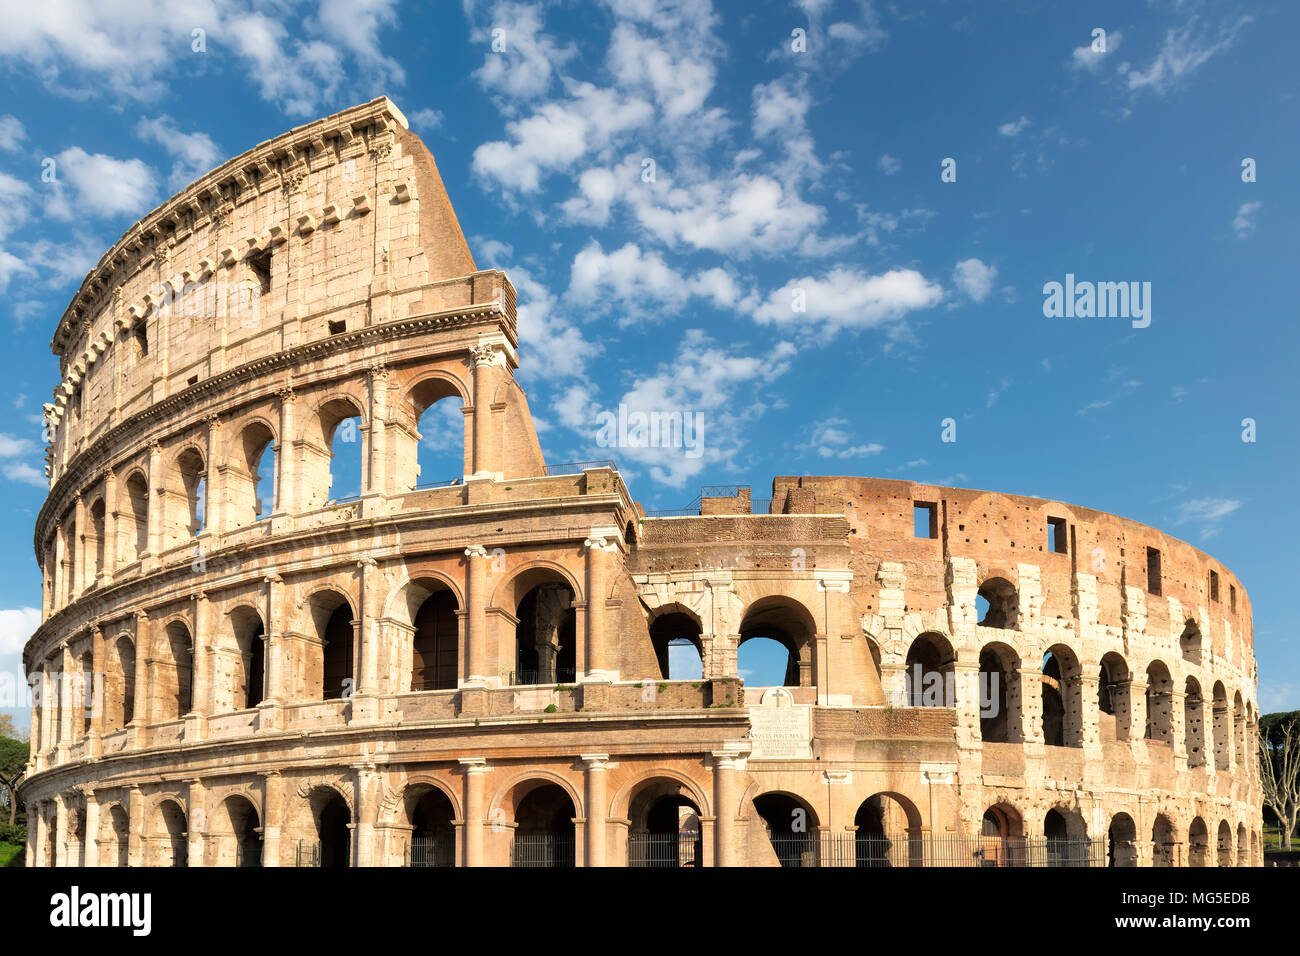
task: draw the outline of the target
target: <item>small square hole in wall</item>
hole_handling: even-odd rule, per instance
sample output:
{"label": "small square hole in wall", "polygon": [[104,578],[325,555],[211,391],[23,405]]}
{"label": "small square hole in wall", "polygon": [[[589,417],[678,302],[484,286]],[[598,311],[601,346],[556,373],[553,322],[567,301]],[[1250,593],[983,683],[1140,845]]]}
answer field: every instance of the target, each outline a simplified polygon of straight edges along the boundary
{"label": "small square hole in wall", "polygon": [[918,538],[938,538],[937,503],[914,502],[914,536]]}
{"label": "small square hole in wall", "polygon": [[1063,518],[1048,517],[1048,543],[1050,550],[1056,553],[1068,553],[1067,521]]}
{"label": "small square hole in wall", "polygon": [[1230,609],[1231,612],[1235,613],[1236,609],[1236,592],[1235,585],[1229,585]]}
{"label": "small square hole in wall", "polygon": [[328,320],[328,331],[330,335],[335,335],[340,334],[346,331],[346,320]]}
{"label": "small square hole in wall", "polygon": [[1210,600],[1217,603],[1219,600],[1219,577],[1217,571],[1209,570],[1209,584]]}
{"label": "small square hole in wall", "polygon": [[1161,596],[1161,558],[1159,549],[1147,547],[1147,589],[1152,595]]}
{"label": "small square hole in wall", "polygon": [[192,375],[187,380],[187,385],[192,386],[198,383],[199,379],[198,375]]}

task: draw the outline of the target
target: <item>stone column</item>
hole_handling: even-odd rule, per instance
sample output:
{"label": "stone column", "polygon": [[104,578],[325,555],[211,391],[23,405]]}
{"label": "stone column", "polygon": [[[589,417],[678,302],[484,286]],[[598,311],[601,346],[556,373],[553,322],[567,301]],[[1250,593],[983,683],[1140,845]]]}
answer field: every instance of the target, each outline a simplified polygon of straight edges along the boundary
{"label": "stone column", "polygon": [[194,621],[191,702],[191,714],[205,716],[211,713],[213,654],[211,644],[211,603],[206,593],[200,591],[194,595],[193,617]]}
{"label": "stone column", "polygon": [[99,867],[99,807],[94,790],[87,787],[83,792],[85,807],[85,830],[83,858],[85,867]]}
{"label": "stone column", "polygon": [[389,380],[387,368],[381,360],[371,365],[368,371],[369,423],[369,448],[368,473],[365,488],[368,493],[388,493],[388,458],[387,398]]}
{"label": "stone column", "polygon": [[47,658],[42,664],[41,675],[41,697],[42,701],[41,722],[39,738],[41,752],[47,752],[57,745],[57,718],[58,696],[57,688],[54,683],[50,662]]}
{"label": "stone column", "polygon": [[266,673],[266,696],[259,707],[275,710],[282,706],[286,698],[285,675],[285,643],[281,610],[284,587],[282,578],[276,573],[264,577],[266,589],[265,601],[266,643],[264,662]]}
{"label": "stone column", "polygon": [[129,820],[128,839],[128,867],[140,867],[146,864],[146,845],[144,836],[145,816],[144,798],[138,785],[129,788],[128,809]]}
{"label": "stone column", "polygon": [[353,866],[368,867],[375,865],[374,855],[375,827],[378,811],[376,790],[378,785],[378,778],[374,766],[359,766],[354,768],[356,780],[356,819]]}
{"label": "stone column", "polygon": [[276,453],[277,481],[276,499],[273,510],[276,513],[296,513],[298,506],[296,491],[297,464],[294,460],[294,413],[295,397],[293,388],[285,386],[277,391],[280,405],[280,431]]}
{"label": "stone column", "polygon": [[149,681],[149,660],[152,656],[151,623],[146,613],[142,611],[136,611],[135,671],[133,713],[130,726],[134,728],[133,745],[138,748],[146,746],[147,740],[147,726],[150,722],[151,712],[150,704],[151,692]]}
{"label": "stone column", "polygon": [[221,447],[221,424],[219,415],[215,414],[207,416],[205,471],[204,529],[209,535],[218,536],[224,532],[226,519],[225,496],[225,470],[219,463],[223,457]]}
{"label": "stone column", "polygon": [[494,439],[492,432],[491,405],[495,376],[494,372],[497,349],[495,345],[488,344],[472,347],[471,352],[474,368],[473,393],[473,474],[477,477],[491,477],[496,470],[493,451]]}
{"label": "stone column", "polygon": [[195,778],[186,781],[188,789],[186,804],[187,808],[187,867],[192,868],[202,867],[204,863],[204,843],[207,830],[205,788],[201,779]]}
{"label": "stone column", "polygon": [[608,672],[607,649],[607,600],[610,553],[618,547],[607,537],[594,534],[583,542],[586,549],[587,606],[586,625],[586,670],[584,681],[609,681],[618,677]]}
{"label": "stone column", "polygon": [[93,562],[87,558],[87,507],[82,496],[79,491],[74,496],[75,532],[71,597],[74,599],[86,590],[91,580],[90,570],[93,566]]}
{"label": "stone column", "polygon": [[75,864],[75,860],[71,865],[67,859],[68,813],[66,798],[61,794],[55,798],[55,830],[54,834],[55,844],[55,866],[60,868]]}
{"label": "stone column", "polygon": [[468,613],[466,619],[466,686],[486,686],[486,635],[487,631],[486,614],[488,595],[487,565],[490,557],[483,545],[474,545],[465,549],[467,572],[467,597]]}
{"label": "stone column", "polygon": [[378,612],[374,606],[379,577],[377,562],[371,557],[357,562],[359,582],[358,614],[359,652],[356,658],[358,670],[356,694],[353,701],[352,720],[374,720],[378,718],[378,705],[375,697],[383,691],[379,662],[379,648],[381,640],[377,627]]}
{"label": "stone column", "polygon": [[105,487],[104,500],[105,506],[104,529],[104,560],[101,575],[101,583],[105,583],[112,578],[115,573],[119,549],[118,534],[117,477],[113,468],[108,468],[105,473]]}
{"label": "stone column", "polygon": [[98,738],[104,732],[105,698],[106,685],[105,678],[107,663],[105,644],[102,628],[97,624],[92,627],[92,688],[90,736]]}
{"label": "stone column", "polygon": [[1027,659],[1022,658],[1018,664],[1021,686],[1021,704],[1023,739],[1025,743],[1041,747],[1045,745],[1042,722],[1043,711],[1042,706],[1043,696],[1040,676],[1042,665],[1041,660]]}
{"label": "stone column", "polygon": [[148,497],[146,553],[140,557],[147,564],[150,557],[156,557],[161,549],[162,523],[165,499],[161,485],[162,478],[161,445],[157,439],[149,441],[148,482]]}
{"label": "stone column", "polygon": [[46,848],[48,844],[49,836],[46,811],[42,802],[27,805],[27,815],[31,837],[29,841],[30,847],[28,863],[33,866],[44,866],[46,858]]}
{"label": "stone column", "polygon": [[281,859],[280,840],[283,812],[283,793],[284,781],[279,771],[272,770],[263,774],[263,844],[262,867],[279,867]]}
{"label": "stone column", "polygon": [[586,867],[603,867],[607,865],[606,847],[607,841],[607,771],[609,760],[609,754],[584,754],[580,756],[586,767]]}
{"label": "stone column", "polygon": [[735,775],[737,771],[744,769],[746,755],[731,751],[712,753],[713,762],[716,812],[715,837],[716,841],[715,860],[718,867],[736,866],[734,851],[734,824],[738,812]]}
{"label": "stone column", "polygon": [[61,659],[61,669],[59,685],[60,708],[60,731],[59,735],[60,747],[65,752],[60,756],[66,759],[66,749],[72,745],[79,735],[77,725],[82,714],[81,710],[82,702],[77,699],[76,686],[79,680],[74,679],[74,668],[79,668],[72,654],[70,643],[65,641],[60,649]]}
{"label": "stone column", "polygon": [[463,865],[467,867],[479,867],[484,865],[483,854],[484,819],[485,813],[485,776],[489,769],[485,758],[460,758],[458,762],[464,771],[464,800],[465,806],[463,836]]}
{"label": "stone column", "polygon": [[959,739],[961,743],[971,745],[981,740],[981,711],[979,669],[978,660],[966,660],[954,663],[953,670],[955,706],[957,713]]}
{"label": "stone column", "polygon": [[1090,664],[1076,679],[1080,686],[1081,719],[1082,723],[1081,730],[1082,745],[1086,748],[1100,748],[1099,702],[1098,698],[1099,688],[1099,664],[1096,668]]}

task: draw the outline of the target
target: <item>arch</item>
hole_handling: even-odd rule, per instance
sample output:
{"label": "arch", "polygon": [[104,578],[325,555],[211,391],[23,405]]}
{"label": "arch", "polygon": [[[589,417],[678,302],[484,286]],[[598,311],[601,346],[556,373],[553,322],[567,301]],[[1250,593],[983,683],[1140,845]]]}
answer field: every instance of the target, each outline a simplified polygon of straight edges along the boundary
{"label": "arch", "polygon": [[133,720],[135,707],[135,645],[130,635],[122,632],[110,644],[105,670],[104,685],[104,722],[105,732],[111,733],[123,728]]}
{"label": "arch", "polygon": [[95,703],[94,698],[94,685],[95,669],[92,648],[88,646],[83,651],[79,658],[78,689],[78,696],[80,700],[81,724],[79,736],[84,737],[89,734],[92,724],[92,715]]}
{"label": "arch", "polygon": [[382,616],[413,627],[416,613],[425,600],[439,589],[451,590],[458,607],[463,607],[465,602],[460,582],[440,571],[429,568],[418,568],[413,572],[409,571],[392,587],[384,601]]}
{"label": "arch", "polygon": [[661,796],[668,793],[682,793],[706,815],[713,814],[707,790],[685,773],[669,767],[655,767],[645,771],[620,787],[611,800],[609,811],[610,819],[628,819],[634,827],[638,821],[638,816],[633,807],[634,802],[643,791],[654,793]]}
{"label": "arch", "polygon": [[152,865],[159,866],[184,867],[188,865],[188,851],[187,844],[188,828],[186,811],[182,804],[175,799],[167,797],[159,801],[155,811],[155,832],[153,861]]}
{"label": "arch", "polygon": [[[430,588],[413,617],[411,687],[412,691],[454,689],[458,686],[459,666],[459,605],[454,591],[448,587]],[[413,582],[413,586],[418,589],[420,585]]]}
{"label": "arch", "polygon": [[520,569],[497,590],[510,599],[508,607],[515,617],[515,664],[512,683],[519,685],[540,685],[572,681],[576,679],[576,658],[577,644],[575,603],[578,593],[570,583],[571,577],[547,561]]}
{"label": "arch", "polygon": [[105,572],[108,543],[106,539],[106,504],[104,499],[101,495],[93,501],[89,509],[89,533],[91,540],[87,542],[87,549],[93,549],[94,571],[93,579],[97,579]]}
{"label": "arch", "polygon": [[1021,866],[1025,864],[1026,847],[1023,818],[1018,809],[1005,800],[989,807],[982,815],[980,833],[980,860],[982,866]]}
{"label": "arch", "polygon": [[813,654],[817,630],[814,617],[799,600],[783,595],[770,595],[753,601],[745,609],[741,619],[737,649],[737,673],[740,673],[740,650],[747,642],[759,639],[774,641],[785,649],[787,657],[785,671],[781,679],[781,686],[814,686]]}
{"label": "arch", "polygon": [[1054,644],[1044,654],[1041,677],[1042,699],[1042,729],[1045,743],[1050,746],[1083,747],[1083,738],[1081,668],[1077,655],[1067,644]]}
{"label": "arch", "polygon": [[1188,834],[1189,858],[1188,865],[1194,867],[1206,867],[1210,865],[1210,856],[1208,831],[1205,821],[1199,816],[1195,816],[1190,824]]}
{"label": "arch", "polygon": [[778,862],[783,867],[818,866],[817,817],[811,805],[797,795],[785,791],[773,790],[753,797],[753,806],[764,827]]}
{"label": "arch", "polygon": [[1195,620],[1188,618],[1179,639],[1179,647],[1181,655],[1184,661],[1199,665],[1202,658],[1202,643],[1201,632]]}
{"label": "arch", "polygon": [[1023,714],[1021,693],[1020,656],[1010,645],[996,641],[985,644],[980,651],[979,662],[980,726],[982,740],[987,743],[1020,743],[1023,738]]}
{"label": "arch", "polygon": [[1261,851],[1261,836],[1259,830],[1252,830],[1250,834],[1250,865],[1260,865],[1262,860]]}
{"label": "arch", "polygon": [[628,861],[631,867],[667,868],[702,865],[701,820],[707,806],[698,790],[691,784],[683,782],[679,775],[666,776],[657,774],[641,777],[628,789],[626,817],[629,821]]}
{"label": "arch", "polygon": [[125,560],[121,563],[128,564],[137,561],[149,551],[148,532],[149,488],[147,479],[141,470],[137,469],[129,474],[123,484],[123,490],[125,497],[125,507],[118,510],[123,517],[122,537],[126,545]]}
{"label": "arch", "polygon": [[879,792],[862,801],[855,814],[854,822],[855,866],[862,867],[924,866],[921,816],[914,803],[904,795],[894,792]]}
{"label": "arch", "polygon": [[1058,806],[1048,809],[1044,817],[1043,831],[1045,839],[1046,865],[1054,867],[1070,867],[1087,866],[1091,863],[1090,848],[1085,821],[1079,811],[1069,807]]}
{"label": "arch", "polygon": [[1120,811],[1112,817],[1107,834],[1107,861],[1109,867],[1136,867],[1138,862],[1137,835],[1136,824],[1130,815]]}
{"label": "arch", "polygon": [[1215,681],[1212,690],[1212,707],[1214,766],[1217,771],[1228,771],[1232,763],[1232,719],[1225,688],[1221,681]]}
{"label": "arch", "polygon": [[1145,694],[1146,712],[1146,720],[1145,739],[1173,746],[1172,722],[1173,685],[1169,670],[1162,661],[1155,660],[1150,662],[1146,670],[1147,686]]}
{"label": "arch", "polygon": [[311,787],[306,795],[315,831],[317,849],[316,862],[320,867],[347,867],[351,865],[352,845],[352,809],[344,795],[332,786],[318,784]]}
{"label": "arch", "polygon": [[173,458],[166,474],[164,501],[165,548],[185,543],[201,532],[204,526],[204,497],[207,470],[203,453],[193,443],[186,443]]}
{"label": "arch", "polygon": [[469,470],[466,453],[471,437],[472,423],[462,410],[473,403],[450,377],[434,374],[421,379],[406,391],[403,407],[410,420],[410,433],[397,429],[396,454],[399,490],[407,490],[434,485],[462,476]]}
{"label": "arch", "polygon": [[1247,746],[1246,721],[1246,713],[1240,691],[1234,692],[1233,709],[1234,748],[1238,764],[1248,764],[1253,755]]}
{"label": "arch", "polygon": [[1127,663],[1119,653],[1112,651],[1103,655],[1100,665],[1098,690],[1099,731],[1102,740],[1126,740],[1130,737],[1132,716],[1130,691],[1131,685]]}
{"label": "arch", "polygon": [[1185,685],[1184,710],[1184,734],[1188,768],[1194,768],[1204,766],[1206,762],[1204,720],[1204,705],[1199,684],[1194,677],[1188,676]]}
{"label": "arch", "polygon": [[241,793],[231,793],[221,801],[209,838],[215,845],[215,866],[261,867],[263,836],[258,807],[248,795]]}
{"label": "arch", "polygon": [[511,819],[518,802],[529,790],[547,784],[553,784],[565,791],[578,814],[585,816],[583,799],[579,791],[563,776],[552,771],[536,768],[532,768],[516,773],[500,786],[489,806],[488,819],[504,821]]}
{"label": "arch", "polygon": [[700,625],[694,615],[677,610],[667,611],[660,609],[650,621],[649,632],[662,679],[701,679],[703,675],[703,650]]}
{"label": "arch", "polygon": [[540,558],[531,560],[515,568],[503,582],[493,592],[491,606],[508,609],[516,608],[526,593],[539,584],[556,582],[566,584],[573,593],[576,603],[586,600],[578,578],[565,566],[555,561]]}
{"label": "arch", "polygon": [[1250,854],[1249,837],[1244,823],[1239,822],[1236,829],[1236,853],[1235,866],[1240,867],[1247,867],[1252,865]]}
{"label": "arch", "polygon": [[1176,840],[1174,827],[1169,817],[1160,812],[1155,818],[1152,829],[1152,866],[1157,867],[1173,867],[1176,862]]}
{"label": "arch", "polygon": [[1017,588],[1006,577],[994,576],[986,579],[980,586],[977,593],[977,612],[984,610],[978,621],[979,625],[987,627],[1014,630],[1019,628],[1019,600]]}
{"label": "arch", "polygon": [[165,624],[159,644],[156,648],[151,683],[153,689],[151,716],[158,721],[177,720],[192,710],[193,642],[188,625],[182,619],[176,618]]}
{"label": "arch", "polygon": [[514,827],[511,849],[511,866],[518,867],[568,868],[576,865],[575,821],[578,817],[578,804],[568,787],[547,779],[535,777],[517,784],[511,791],[511,817]]}
{"label": "arch", "polygon": [[319,644],[311,650],[309,669],[318,699],[328,700],[349,698],[355,683],[355,664],[356,616],[353,603],[349,596],[335,587],[327,586],[313,591],[307,599],[313,633]]}
{"label": "arch", "polygon": [[99,862],[101,866],[127,867],[129,863],[129,814],[119,801],[107,807],[101,815],[102,827],[99,849]]}
{"label": "arch", "polygon": [[404,789],[402,802],[410,835],[407,847],[407,861],[411,867],[451,867],[455,865],[456,849],[456,827],[457,813],[455,803],[443,787],[427,782],[409,783]]}
{"label": "arch", "polygon": [[348,393],[335,393],[321,401],[316,407],[305,428],[301,453],[303,510],[309,511],[324,506],[327,502],[345,500],[361,495],[366,477],[365,462],[367,421],[363,403]]}
{"label": "arch", "polygon": [[909,647],[906,658],[908,706],[917,707],[927,706],[952,707],[956,706],[954,670],[956,656],[951,643],[944,635],[931,631],[917,636]]}
{"label": "arch", "polygon": [[270,515],[277,508],[278,460],[278,441],[275,429],[265,419],[253,418],[244,424],[234,439],[228,459],[230,466],[225,473],[229,513],[225,518],[231,528],[246,526]]}
{"label": "arch", "polygon": [[254,608],[248,605],[241,605],[231,609],[228,615],[238,657],[232,689],[231,708],[235,710],[249,709],[258,706],[265,697],[266,683],[265,650],[265,629],[261,614]]}
{"label": "arch", "polygon": [[1230,867],[1234,865],[1233,831],[1230,823],[1226,819],[1219,822],[1217,830],[1216,853],[1216,859],[1218,867]]}

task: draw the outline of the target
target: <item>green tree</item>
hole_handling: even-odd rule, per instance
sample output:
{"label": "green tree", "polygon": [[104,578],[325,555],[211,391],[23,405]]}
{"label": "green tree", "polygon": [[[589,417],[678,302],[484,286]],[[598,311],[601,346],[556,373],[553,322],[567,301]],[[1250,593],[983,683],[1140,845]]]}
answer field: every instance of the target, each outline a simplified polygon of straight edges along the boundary
{"label": "green tree", "polygon": [[1260,779],[1264,802],[1280,823],[1281,848],[1289,850],[1300,807],[1300,711],[1265,715],[1261,716],[1259,728]]}

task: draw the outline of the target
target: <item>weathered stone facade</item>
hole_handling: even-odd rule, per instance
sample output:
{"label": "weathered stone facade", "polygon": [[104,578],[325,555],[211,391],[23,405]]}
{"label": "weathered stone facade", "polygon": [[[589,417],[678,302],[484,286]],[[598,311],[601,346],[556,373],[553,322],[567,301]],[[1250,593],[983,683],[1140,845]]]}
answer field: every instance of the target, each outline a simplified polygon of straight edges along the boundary
{"label": "weathered stone facade", "polygon": [[[383,98],[289,132],[226,163],[140,221],[84,281],[53,337],[63,377],[50,406],[49,496],[35,525],[35,550],[44,572],[43,622],[24,652],[34,683],[31,769],[24,785],[31,865],[646,864],[671,843],[671,865],[841,864],[906,863],[1062,862],[1088,840],[1119,865],[1260,862],[1260,798],[1254,758],[1256,679],[1248,595],[1229,571],[1201,552],[1141,524],[1052,501],[865,478],[776,478],[769,513],[752,515],[747,493],[703,498],[699,516],[646,516],[610,463],[547,467],[517,381],[514,291],[504,273],[476,269],[431,156]],[[421,487],[417,458],[421,414],[444,397],[463,403],[464,471],[457,482]],[[774,637],[791,651],[785,689],[746,689],[736,666],[741,642]],[[331,442],[341,421],[361,419],[362,491],[353,501],[330,498]],[[676,640],[700,650],[702,679],[669,680],[667,644]],[[269,447],[274,475],[257,471]]]}

